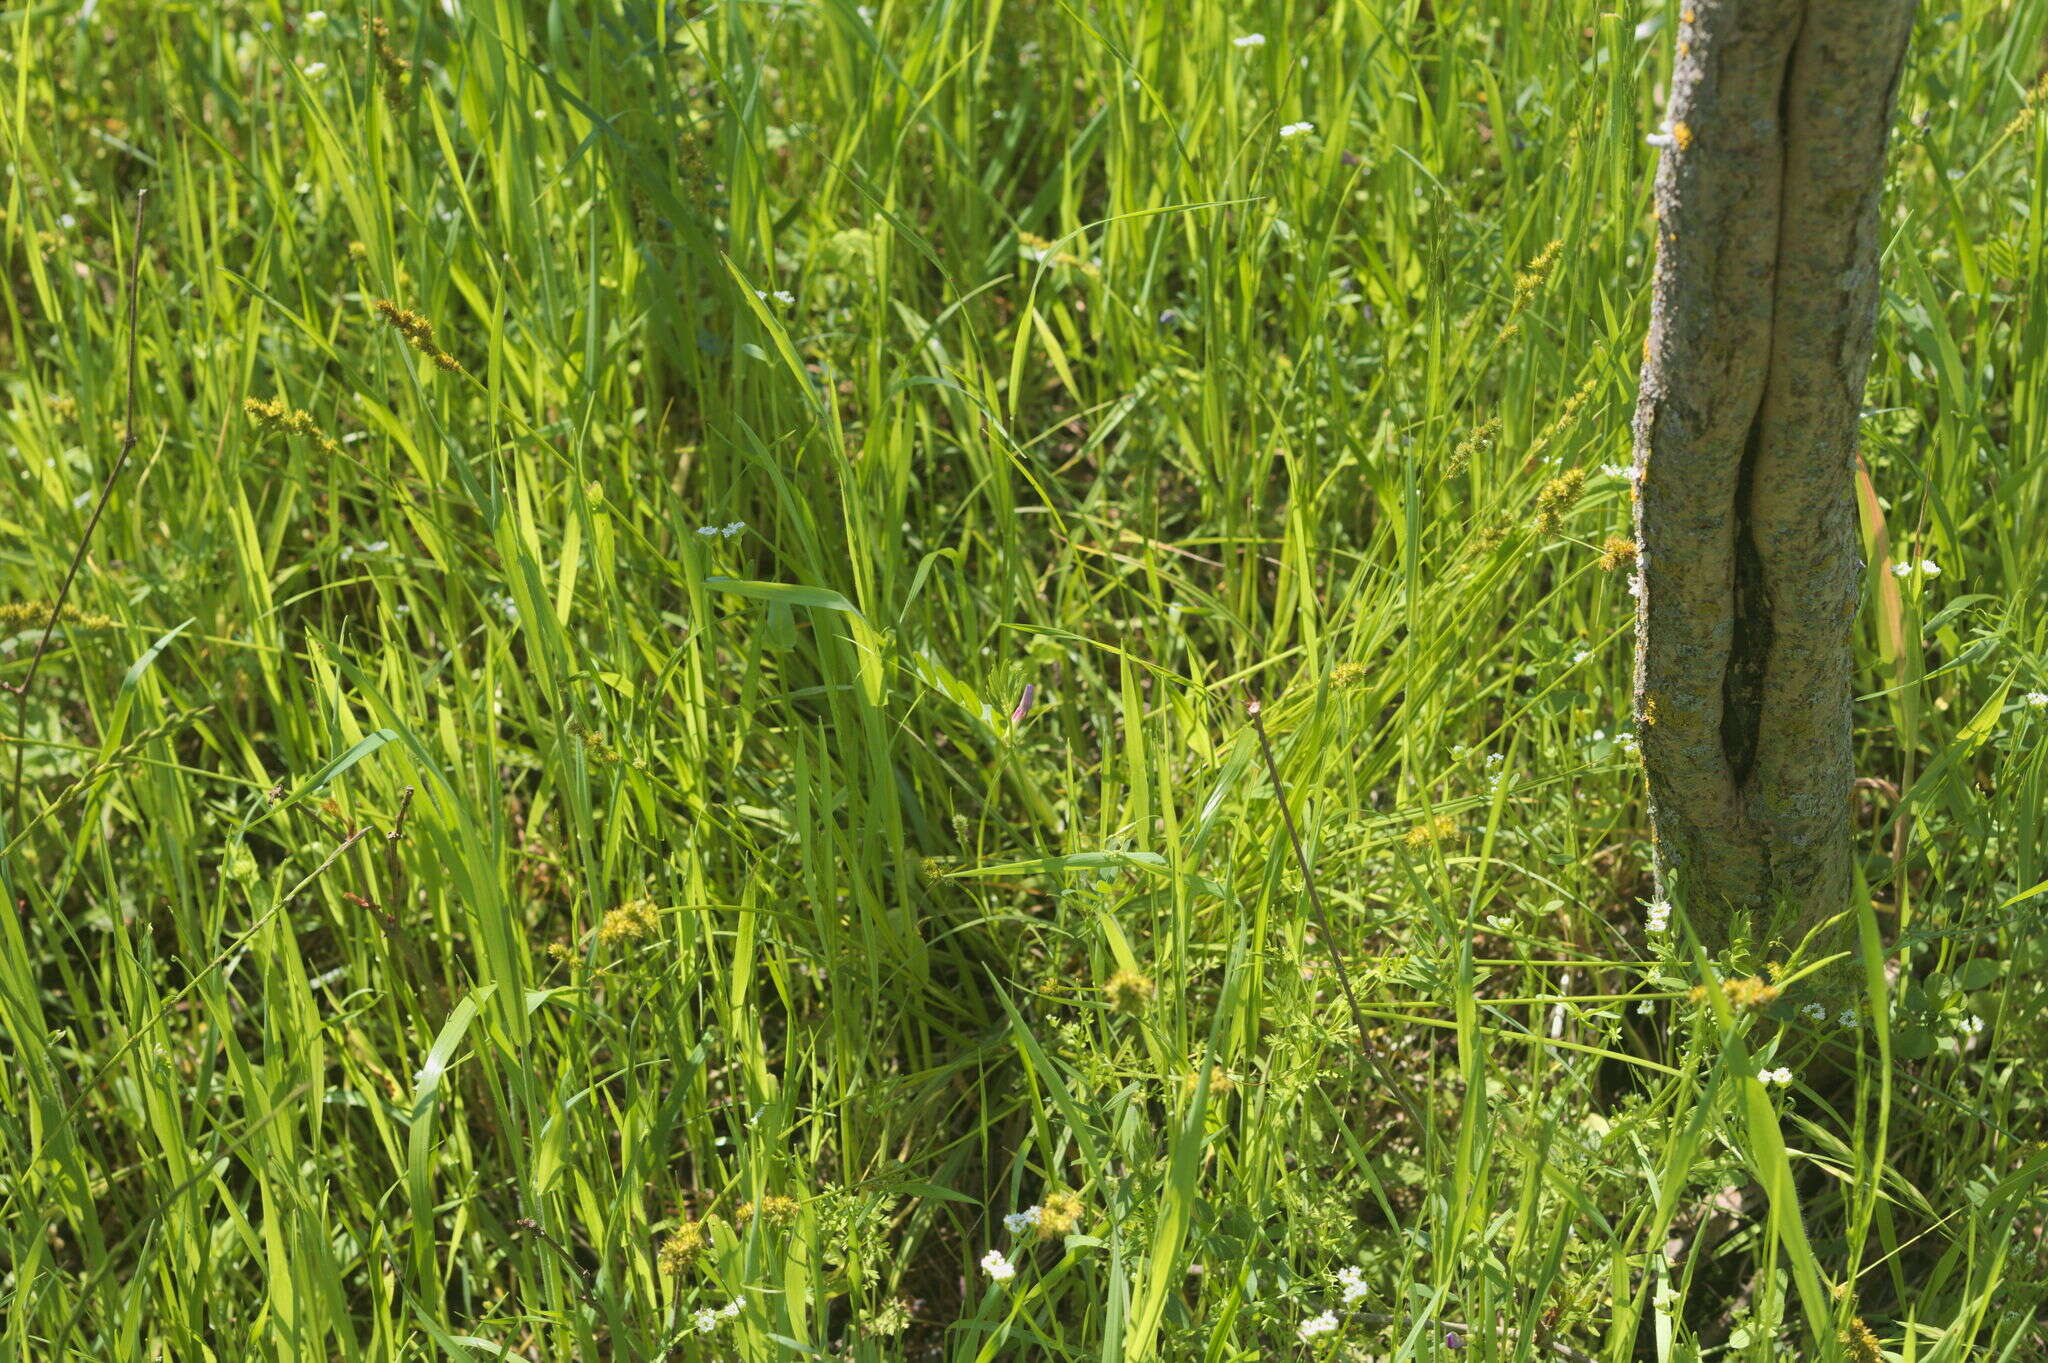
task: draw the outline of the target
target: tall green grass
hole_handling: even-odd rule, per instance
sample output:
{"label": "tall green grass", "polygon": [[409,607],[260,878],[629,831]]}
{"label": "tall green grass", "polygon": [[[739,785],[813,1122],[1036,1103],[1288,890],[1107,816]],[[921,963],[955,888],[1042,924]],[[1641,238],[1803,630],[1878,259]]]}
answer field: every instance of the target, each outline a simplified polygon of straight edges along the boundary
{"label": "tall green grass", "polygon": [[[1649,176],[1676,6],[1128,3],[395,3],[310,13],[269,3],[99,3],[0,11],[6,325],[0,511],[0,680],[19,686],[125,434],[125,281],[136,278],[136,435],[32,690],[2,696],[0,889],[0,1341],[25,1360],[1396,1359],[1848,1359],[2000,1360],[2048,1357],[2043,809],[2048,677],[2048,107],[2039,93],[2048,7],[1977,0],[1920,17],[1894,151],[1883,311],[1864,432],[1869,583],[1859,636],[1863,868],[1853,1022],[1801,1013],[1815,960],[1748,944],[1713,962],[1645,924],[1647,829],[1627,728],[1628,592],[1597,560],[1627,520],[1626,433],[1647,308]],[[1785,992],[1754,1009],[1694,986],[1771,967]],[[1079,1218],[1048,1238],[1001,1220],[1066,1192]],[[1534,524],[1541,489],[1572,469],[1589,475],[1555,527]],[[379,299],[431,320],[440,367],[376,312]],[[1280,817],[1286,801],[1335,932],[1320,931]],[[316,435],[264,430],[248,400],[280,403]],[[1275,741],[1276,786],[1244,713],[1254,698]]]}

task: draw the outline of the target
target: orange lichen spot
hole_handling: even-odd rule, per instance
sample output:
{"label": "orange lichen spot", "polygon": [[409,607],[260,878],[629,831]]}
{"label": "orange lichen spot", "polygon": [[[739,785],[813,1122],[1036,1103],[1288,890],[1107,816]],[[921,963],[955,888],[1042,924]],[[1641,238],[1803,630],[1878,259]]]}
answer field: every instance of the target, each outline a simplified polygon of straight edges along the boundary
{"label": "orange lichen spot", "polygon": [[1693,134],[1687,123],[1679,122],[1672,128],[1672,134],[1676,146],[1681,150],[1688,149],[1693,141]]}

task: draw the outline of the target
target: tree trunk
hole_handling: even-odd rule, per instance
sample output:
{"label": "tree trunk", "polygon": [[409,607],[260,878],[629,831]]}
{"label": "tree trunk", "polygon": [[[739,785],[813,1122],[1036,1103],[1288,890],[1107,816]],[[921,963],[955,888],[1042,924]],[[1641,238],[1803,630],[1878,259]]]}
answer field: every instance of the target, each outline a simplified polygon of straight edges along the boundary
{"label": "tree trunk", "polygon": [[1652,314],[1635,424],[1638,633],[1634,703],[1648,778],[1659,894],[1680,904],[1711,946],[1756,910],[1787,910],[1803,928],[1847,909],[1850,878],[1852,627],[1861,585],[1852,481],[1856,434],[1875,321],[1886,139],[1912,18],[1913,0],[1685,0],[1657,193],[1658,244]]}

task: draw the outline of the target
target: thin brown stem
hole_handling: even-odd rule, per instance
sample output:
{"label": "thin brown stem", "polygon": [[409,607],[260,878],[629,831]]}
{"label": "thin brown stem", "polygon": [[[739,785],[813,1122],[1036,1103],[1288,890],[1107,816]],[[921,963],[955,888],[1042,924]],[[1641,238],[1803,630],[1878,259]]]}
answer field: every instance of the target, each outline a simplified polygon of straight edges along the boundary
{"label": "thin brown stem", "polygon": [[[1559,1341],[1543,1341],[1543,1345],[1557,1358],[1568,1363],[1597,1363],[1591,1356]],[[1456,1321],[1438,1319],[1427,1322],[1432,1329],[1460,1334],[1469,1341],[1476,1332],[1472,1325]],[[1352,1312],[1351,1318],[1368,1324],[1397,1325],[1405,1323],[1405,1318],[1389,1314],[1370,1312]]]}
{"label": "thin brown stem", "polygon": [[95,531],[123,469],[137,443],[136,421],[139,276],[144,204],[146,189],[137,193],[127,286],[128,300],[127,317],[128,347],[124,429],[117,456],[102,486],[56,596],[23,681],[17,686],[17,727],[21,741],[16,744],[8,808],[18,811],[24,772],[30,692],[72,586],[81,569]]}
{"label": "thin brown stem", "polygon": [[1413,1132],[1419,1139],[1425,1126],[1415,1102],[1383,1063],[1369,1039],[1365,1018],[1346,970],[1317,889],[1315,878],[1292,816],[1275,754],[1263,722],[1261,702],[1254,698],[1246,703],[1246,711],[1252,722],[1281,814],[1283,825],[1297,863],[1314,917],[1357,1030],[1359,1050],[1384,1086],[1402,1106],[1413,1125]]}

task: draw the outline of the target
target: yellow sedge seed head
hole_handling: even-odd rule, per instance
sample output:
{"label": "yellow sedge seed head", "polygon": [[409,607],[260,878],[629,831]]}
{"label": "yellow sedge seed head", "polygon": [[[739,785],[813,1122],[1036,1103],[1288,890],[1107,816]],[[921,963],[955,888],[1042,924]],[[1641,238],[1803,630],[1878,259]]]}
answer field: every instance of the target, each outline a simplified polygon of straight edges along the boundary
{"label": "yellow sedge seed head", "polygon": [[1128,970],[1120,970],[1111,976],[1104,987],[1104,997],[1114,1011],[1130,1015],[1140,1014],[1148,1007],[1156,993],[1156,986],[1152,980],[1142,974]]}
{"label": "yellow sedge seed head", "polygon": [[1040,1239],[1050,1239],[1069,1234],[1078,1228],[1083,1214],[1083,1205],[1077,1195],[1065,1190],[1047,1195],[1041,1206],[1036,1228]]}

